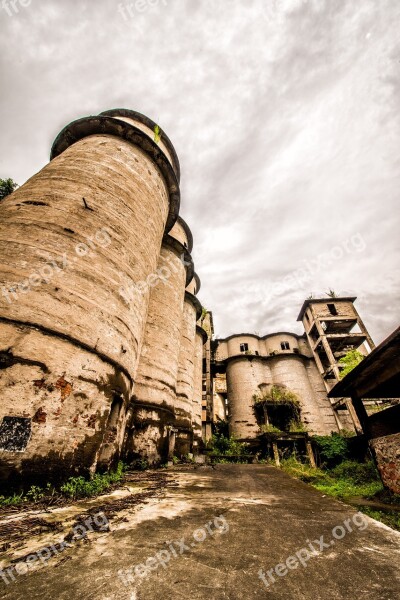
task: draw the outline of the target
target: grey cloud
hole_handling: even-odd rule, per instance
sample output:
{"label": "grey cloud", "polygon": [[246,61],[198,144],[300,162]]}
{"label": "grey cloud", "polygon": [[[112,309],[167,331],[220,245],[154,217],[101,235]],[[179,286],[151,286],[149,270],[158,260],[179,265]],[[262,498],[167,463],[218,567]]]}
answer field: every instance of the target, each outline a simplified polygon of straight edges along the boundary
{"label": "grey cloud", "polygon": [[[0,9],[2,33],[0,39],[2,96],[1,177],[10,176],[21,183],[46,164],[53,139],[64,125],[75,118],[122,105],[146,113],[164,127],[178,151],[182,168],[182,215],[189,223],[195,237],[194,260],[202,281],[201,300],[213,312],[216,330],[221,336],[245,330],[266,333],[279,329],[301,331],[295,320],[305,296],[332,288],[359,296],[358,307],[377,342],[397,326],[398,284],[398,213],[400,120],[398,115],[399,73],[399,46],[395,25],[400,9],[392,0],[356,2],[348,0],[171,0],[125,21],[118,11],[119,4],[125,7],[129,3],[105,0],[95,3],[74,1],[32,0],[31,5],[10,18]],[[359,232],[366,243],[365,252],[352,253],[313,274],[305,285],[268,297],[268,290],[307,262]]]}

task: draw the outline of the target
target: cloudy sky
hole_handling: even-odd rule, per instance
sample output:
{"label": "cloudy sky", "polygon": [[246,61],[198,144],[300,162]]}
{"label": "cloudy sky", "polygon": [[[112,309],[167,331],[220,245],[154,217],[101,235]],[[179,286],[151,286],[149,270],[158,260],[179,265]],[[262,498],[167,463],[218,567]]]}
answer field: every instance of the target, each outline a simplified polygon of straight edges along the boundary
{"label": "cloudy sky", "polygon": [[7,0],[0,0],[1,100],[0,177],[11,177],[20,184],[46,164],[54,137],[70,120],[119,106],[141,111],[161,124],[175,145],[182,166],[182,214],[193,230],[195,267],[202,281],[201,302],[213,312],[217,336],[246,331],[264,334],[280,330],[302,332],[296,320],[302,302],[312,292],[316,297],[332,287],[337,293],[358,295],[357,307],[377,344],[398,325],[399,290],[400,88],[399,2],[395,0],[155,0],[126,1],[18,0],[13,7]]}

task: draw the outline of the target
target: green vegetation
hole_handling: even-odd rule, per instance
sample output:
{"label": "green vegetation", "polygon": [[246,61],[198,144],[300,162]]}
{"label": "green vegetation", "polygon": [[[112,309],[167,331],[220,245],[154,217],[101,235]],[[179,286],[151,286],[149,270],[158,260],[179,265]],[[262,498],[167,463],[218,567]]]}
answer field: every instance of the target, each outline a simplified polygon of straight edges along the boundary
{"label": "green vegetation", "polygon": [[301,463],[294,457],[281,460],[281,466],[287,473],[312,485],[321,491],[329,495],[345,500],[349,498],[360,497],[369,499],[378,493],[383,492],[384,489],[378,474],[372,461],[361,463],[355,461],[347,460],[332,469],[313,468],[306,464]]}
{"label": "green vegetation", "polygon": [[214,433],[207,444],[207,448],[209,451],[209,456],[214,458],[214,462],[226,463],[229,462],[247,462],[246,453],[247,455],[247,444],[238,441],[233,436],[229,437],[224,435],[225,434]]}
{"label": "green vegetation", "polygon": [[260,431],[263,433],[282,433],[282,430],[275,426],[271,424],[262,424],[260,427]]}
{"label": "green vegetation", "polygon": [[[299,461],[294,455],[286,459],[281,460],[281,468],[290,475],[310,484],[323,493],[345,501],[349,501],[364,513],[400,531],[400,512],[390,509],[390,503],[398,507],[400,503],[400,497],[393,494],[384,489],[373,461],[359,462],[347,459],[331,468],[313,468]],[[385,502],[389,507],[384,510],[377,510],[373,507],[363,505],[363,500],[369,500],[377,502]]]}
{"label": "green vegetation", "polygon": [[287,428],[281,429],[277,426],[270,423],[266,424],[260,424],[260,432],[263,433],[279,433],[277,434],[284,433],[303,433],[307,432],[307,430],[303,423],[292,418],[289,423]]}
{"label": "green vegetation", "polygon": [[298,433],[307,432],[307,430],[305,426],[300,420],[292,419],[289,423],[289,432],[294,433]]}
{"label": "green vegetation", "polygon": [[272,385],[270,389],[262,395],[253,394],[253,399],[255,404],[293,404],[299,407],[299,401],[296,395],[285,387],[280,385]]}
{"label": "green vegetation", "polygon": [[147,460],[143,459],[137,459],[130,463],[129,467],[131,470],[138,471],[144,471],[150,468],[150,466]]}
{"label": "green vegetation", "polygon": [[28,491],[14,494],[10,496],[0,496],[0,507],[15,506],[30,502],[37,503],[42,501],[51,505],[54,498],[58,498],[79,499],[79,498],[96,496],[106,492],[123,479],[126,467],[121,461],[115,470],[102,474],[97,473],[89,479],[82,476],[75,477],[71,477],[63,484],[58,489],[48,482],[45,487],[35,486],[31,486]]}
{"label": "green vegetation", "polygon": [[304,432],[306,430],[300,419],[300,404],[297,395],[284,386],[280,385],[272,385],[269,389],[261,394],[254,394],[253,397],[255,415],[262,433],[277,432]]}
{"label": "green vegetation", "polygon": [[18,186],[19,185],[10,178],[4,180],[0,178],[0,201],[7,196],[13,192]]}
{"label": "green vegetation", "polygon": [[382,511],[380,510],[376,510],[372,508],[363,506],[361,510],[367,515],[374,519],[382,522],[394,529],[400,531],[400,512],[394,512],[396,511],[388,512]]}
{"label": "green vegetation", "polygon": [[158,144],[161,138],[161,132],[160,127],[156,124],[154,127],[154,142]]}
{"label": "green vegetation", "polygon": [[233,437],[226,437],[223,435],[219,436],[216,434],[214,434],[207,444],[207,448],[211,450],[211,454],[215,454],[229,456],[236,455],[245,454],[246,444],[238,441]]}
{"label": "green vegetation", "polygon": [[343,378],[349,373],[366,357],[357,350],[350,350],[345,356],[339,359],[339,364],[344,365],[343,369],[340,373],[340,378]]}
{"label": "green vegetation", "polygon": [[349,448],[347,438],[333,431],[331,436],[313,436],[313,441],[319,458],[319,462],[322,467],[331,468],[337,465],[349,456]]}
{"label": "green vegetation", "polygon": [[114,484],[118,483],[123,479],[124,473],[124,464],[119,462],[116,470],[102,474],[96,473],[92,478],[88,480],[81,476],[69,478],[67,482],[61,486],[60,491],[68,497],[75,499],[99,495],[109,490]]}
{"label": "green vegetation", "polygon": [[324,493],[344,499],[354,497],[370,498],[379,492],[383,492],[384,488],[374,464],[372,461],[361,463],[350,460],[346,460],[326,473],[325,479],[315,484],[315,487]]}

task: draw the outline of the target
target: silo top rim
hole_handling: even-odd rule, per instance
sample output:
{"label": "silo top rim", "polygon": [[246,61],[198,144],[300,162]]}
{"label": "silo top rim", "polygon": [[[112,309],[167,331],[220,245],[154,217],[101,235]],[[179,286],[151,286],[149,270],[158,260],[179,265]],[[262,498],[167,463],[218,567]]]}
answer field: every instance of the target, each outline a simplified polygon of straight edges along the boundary
{"label": "silo top rim", "polygon": [[191,231],[188,225],[184,219],[179,215],[177,219],[177,221],[182,227],[187,237],[188,243],[188,248],[189,252],[192,252],[193,248],[193,236]]}
{"label": "silo top rim", "polygon": [[100,116],[108,116],[118,118],[118,116],[130,118],[144,124],[152,130],[157,126],[159,127],[162,141],[168,149],[171,155],[176,176],[177,176],[178,182],[180,181],[180,165],[178,157],[174,147],[171,141],[163,129],[154,121],[145,115],[133,110],[120,108],[100,112]]}
{"label": "silo top rim", "polygon": [[272,333],[261,336],[251,333],[245,333],[233,334],[225,338],[219,338],[216,340],[220,343],[223,342],[227,342],[232,339],[236,338],[245,337],[252,337],[258,340],[264,340],[268,338],[280,335],[286,335],[294,337],[300,339],[304,337],[304,333],[300,335],[293,332],[281,331]]}

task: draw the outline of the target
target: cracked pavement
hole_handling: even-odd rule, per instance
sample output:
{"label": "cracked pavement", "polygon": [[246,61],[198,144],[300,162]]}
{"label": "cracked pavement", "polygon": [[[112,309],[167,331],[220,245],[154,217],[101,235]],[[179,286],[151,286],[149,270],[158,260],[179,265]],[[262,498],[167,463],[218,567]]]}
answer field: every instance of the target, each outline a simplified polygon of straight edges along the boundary
{"label": "cracked pavement", "polygon": [[[257,598],[318,600],[352,598],[375,600],[394,600],[399,595],[400,534],[366,516],[360,518],[352,507],[328,497],[271,466],[227,464],[214,467],[182,467],[169,471],[168,483],[162,492],[148,498],[141,504],[128,506],[110,521],[110,531],[91,531],[85,538],[72,544],[63,554],[33,568],[6,586],[0,579],[0,598],[6,600],[44,599],[149,600],[169,597],[212,600]],[[259,576],[261,568],[265,581]]]}

